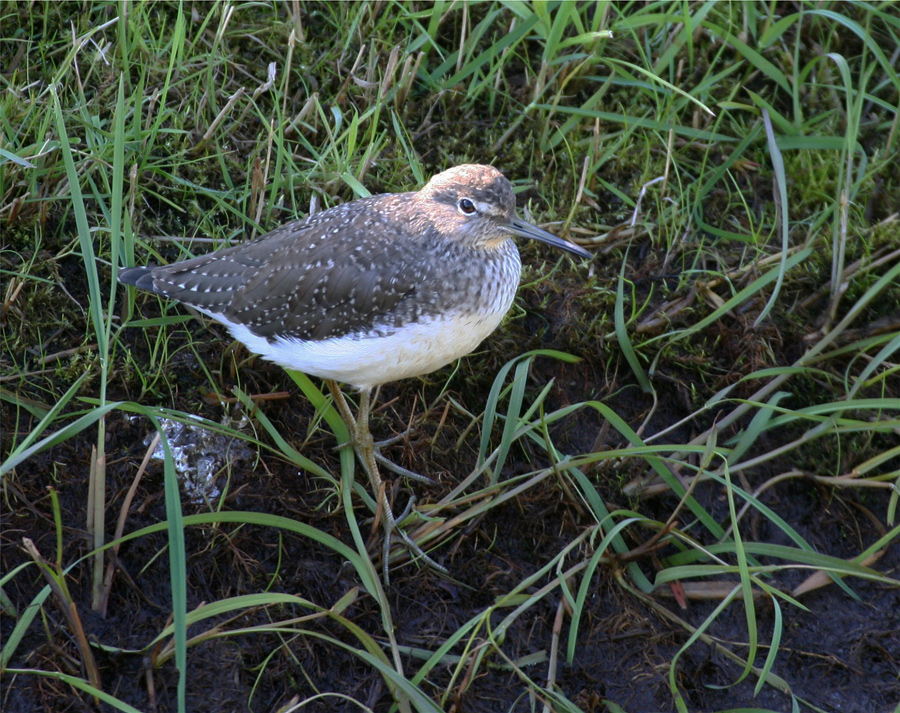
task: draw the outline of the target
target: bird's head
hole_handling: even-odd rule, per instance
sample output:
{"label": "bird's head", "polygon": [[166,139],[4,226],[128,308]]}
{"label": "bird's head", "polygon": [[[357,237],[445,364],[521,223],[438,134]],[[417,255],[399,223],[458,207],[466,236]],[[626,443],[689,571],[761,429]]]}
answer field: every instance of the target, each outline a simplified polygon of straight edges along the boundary
{"label": "bird's head", "polygon": [[435,228],[446,237],[472,247],[484,250],[495,250],[512,236],[526,237],[542,241],[582,257],[591,257],[586,251],[518,218],[515,212],[515,198],[512,186],[508,179],[493,166],[466,164],[449,169],[434,176],[416,195],[416,202]]}

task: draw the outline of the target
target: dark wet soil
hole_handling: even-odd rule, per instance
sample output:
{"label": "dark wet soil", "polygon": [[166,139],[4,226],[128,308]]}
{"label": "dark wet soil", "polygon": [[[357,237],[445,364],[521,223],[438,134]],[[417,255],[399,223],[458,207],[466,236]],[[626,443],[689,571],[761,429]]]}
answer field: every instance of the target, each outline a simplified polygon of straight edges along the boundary
{"label": "dark wet soil", "polygon": [[[434,651],[451,633],[549,560],[591,523],[567,490],[551,480],[493,510],[436,553],[451,577],[409,565],[394,570],[389,592],[399,645]],[[785,634],[773,672],[786,682],[804,710],[872,713],[891,710],[900,700],[900,589],[855,579],[848,583],[858,600],[832,584],[802,597],[803,609],[780,602]],[[594,577],[572,662],[565,661],[568,619],[564,623],[556,682],[559,691],[585,711],[602,711],[610,701],[631,712],[674,710],[668,666],[688,635],[618,584],[615,567],[600,567]],[[273,633],[215,639],[189,648],[188,711],[276,711],[296,696],[302,701],[320,691],[339,691],[380,712],[391,708],[391,694],[372,667],[312,637],[280,639]],[[165,627],[171,606],[165,532],[125,542],[116,558],[117,570],[106,617],[91,614],[89,569],[84,563],[68,571],[67,583],[88,639],[118,651],[94,648],[103,688],[142,711],[174,711],[177,679],[173,660],[155,669],[146,645]],[[329,606],[356,585],[352,572],[329,550],[295,534],[246,526],[188,527],[188,606],[261,591],[283,591]],[[64,564],[91,550],[83,524],[92,430],[26,462],[5,485],[2,519],[2,571],[8,573],[29,559],[20,545],[25,536],[51,562],[56,555],[56,534],[48,488],[54,486],[60,497]],[[765,492],[761,499],[821,552],[848,558],[879,537],[886,518],[887,496],[863,490],[833,491],[796,479]],[[350,533],[327,485],[275,456],[263,454],[259,462],[236,464],[222,509],[266,512],[304,521],[350,544]],[[710,644],[697,643],[679,657],[673,679],[691,712],[746,707],[791,711],[791,698],[768,685],[754,696],[755,677],[740,680],[741,669]],[[408,438],[387,451],[397,463],[441,477],[438,485],[401,484],[396,498],[402,504],[413,490],[422,504],[441,498],[474,463],[477,433],[470,434],[458,451],[453,446],[466,422],[452,410],[445,419],[442,400]],[[620,383],[615,392],[594,361],[572,365],[538,358],[532,373],[532,394],[552,378],[557,380],[549,408],[598,397],[637,427],[651,405],[648,398]],[[443,703],[448,711],[531,711],[527,684],[497,656],[471,680],[450,668],[436,668],[427,678],[435,693],[449,685],[455,696]],[[10,665],[82,675],[77,648],[62,611],[48,602],[21,642]],[[114,411],[108,422],[107,519],[111,531],[145,450],[148,422]],[[312,410],[281,370],[255,359],[241,366],[241,387],[250,394],[287,390],[293,397],[265,403],[265,414],[297,444],[304,440]],[[110,709],[56,679],[6,675],[2,708],[9,713]],[[513,660],[550,651],[559,591],[537,603],[507,631],[503,651]],[[440,392],[441,374],[427,384],[411,382],[386,387],[372,425],[376,435],[403,431],[411,413]],[[501,331],[484,345],[489,358],[470,357],[451,383],[453,397],[474,413],[481,412],[492,375],[504,358],[492,352],[506,338]],[[631,507],[664,521],[678,501],[668,495],[633,504],[621,491],[633,465],[617,464],[591,472],[609,509]],[[220,407],[207,405],[195,385],[204,382],[194,354],[182,352],[167,375],[178,392],[177,408],[220,420]],[[166,519],[162,474],[157,468],[142,479],[128,516],[126,533]],[[585,409],[555,431],[558,447],[577,454],[593,448],[602,425],[596,413]],[[690,405],[683,385],[673,378],[659,380],[661,404],[650,428],[676,423]],[[737,602],[707,632],[741,655],[747,639],[744,606]],[[4,584],[4,595],[20,613],[45,584],[34,567]],[[694,626],[700,626],[718,602],[691,601],[681,609],[664,588],[652,595],[665,607]],[[377,637],[380,614],[364,592],[344,615]],[[4,443],[15,429],[20,437],[34,426],[33,419],[3,403]],[[333,444],[319,434],[303,454],[337,472]],[[727,506],[719,485],[705,484],[694,494],[719,517]],[[542,455],[518,450],[507,466],[507,476],[537,468]],[[784,535],[761,522],[746,520],[747,537],[787,544]],[[218,365],[228,340],[214,340],[219,327],[211,326],[201,356]],[[266,623],[273,613],[250,612],[226,623],[229,629]],[[771,603],[759,602],[757,612],[764,637],[773,630],[776,613]],[[880,571],[896,577],[900,556],[894,547],[876,564]],[[357,710],[327,697],[304,707],[304,711]],[[787,592],[809,573],[799,571],[774,577],[771,583]],[[542,656],[522,671],[546,685],[547,660]],[[326,622],[318,631],[346,640],[346,630]],[[15,619],[2,616],[2,636],[8,641]],[[664,549],[640,561],[649,574]],[[422,663],[410,656],[403,663],[408,675]],[[185,515],[208,510],[184,500]],[[226,393],[234,378],[224,373],[220,386]],[[140,360],[143,341],[134,339],[134,354]],[[641,533],[629,533],[629,545],[638,546]],[[381,532],[374,532],[371,545],[376,553]],[[281,611],[282,618],[308,613]],[[510,609],[499,609],[495,625]]]}
{"label": "dark wet soil", "polygon": [[[761,367],[791,365],[807,347],[808,325],[820,325],[826,307],[794,308],[827,281],[827,267],[810,267],[806,285],[785,285],[782,303],[758,329],[751,326],[762,303],[720,321],[694,337],[669,346],[654,362],[658,405],[641,392],[619,349],[606,335],[612,332],[611,304],[622,255],[612,244],[593,263],[597,274],[587,276],[567,262],[549,281],[522,290],[511,317],[477,354],[464,359],[440,399],[449,368],[427,378],[386,386],[372,424],[376,437],[414,431],[386,452],[398,464],[435,477],[437,485],[399,482],[393,496],[399,508],[415,493],[421,507],[440,499],[472,469],[480,431],[448,403],[452,399],[474,415],[482,412],[494,377],[505,362],[531,349],[554,348],[583,357],[578,364],[536,359],[529,388],[531,398],[554,379],[547,409],[599,399],[646,437],[682,421],[716,391]],[[90,600],[92,569],[79,560],[93,549],[85,524],[93,427],[24,462],[4,481],[0,492],[0,648],[9,646],[16,624],[47,583],[24,548],[27,539],[50,565],[59,559],[74,608],[64,612],[51,594],[6,664],[60,675],[0,673],[0,709],[6,713],[115,710],[59,678],[87,676],[71,619],[75,615],[91,645],[103,690],[144,712],[176,711],[178,673],[172,659],[156,666],[167,640],[152,645],[173,611],[165,531],[126,541],[112,558],[115,568],[106,615],[93,613]],[[671,679],[691,713],[757,707],[774,711],[888,713],[900,704],[900,589],[856,578],[800,596],[800,605],[759,600],[755,606],[764,647],[754,663],[762,667],[771,633],[781,617],[783,636],[773,670],[792,695],[767,684],[757,694],[755,676],[743,674],[722,648],[745,655],[746,613],[740,601],[728,607],[707,632],[721,647],[698,641],[678,657]],[[433,652],[455,631],[549,561],[595,522],[562,479],[549,480],[462,526],[435,554],[450,576],[413,565],[394,568],[388,592],[400,647]],[[30,197],[20,205],[19,225],[5,212],[0,267],[5,278],[33,262],[31,292],[17,317],[4,303],[0,324],[10,343],[33,345],[28,354],[0,354],[5,374],[21,388],[10,399],[0,384],[0,458],[32,431],[38,420],[13,404],[26,398],[48,406],[84,373],[100,374],[84,338],[87,302],[82,258],[67,247],[75,232],[64,183],[6,187]],[[555,682],[557,690],[582,711],[633,713],[676,710],[670,685],[670,664],[688,639],[686,628],[660,612],[700,627],[719,602],[690,599],[683,607],[663,586],[644,599],[625,587],[621,561],[599,566],[592,580],[572,661],[566,659],[569,612],[564,612]],[[264,401],[260,408],[294,447],[330,472],[339,472],[335,443],[320,430],[309,436],[313,409],[281,369],[233,351],[222,327],[193,320],[168,326],[167,355],[163,366],[142,330],[121,334],[121,344],[130,350],[134,365],[121,352],[114,357],[108,399],[132,400],[221,420],[225,413],[209,397],[211,379],[222,396],[237,384],[250,395],[287,392],[288,398]],[[189,647],[187,709],[193,713],[276,712],[292,702],[336,690],[374,711],[392,711],[392,694],[370,664],[315,637],[268,633],[213,638]],[[354,571],[331,550],[289,531],[251,525],[186,528],[188,606],[275,591],[303,597],[327,608],[358,586]],[[526,676],[546,686],[560,590],[539,600],[507,630],[501,649],[519,670],[495,653],[471,676],[469,668],[436,667],[422,685],[447,711],[537,711]],[[234,127],[226,145],[237,158],[222,158],[217,146],[195,167],[183,160],[178,137],[157,141],[153,156],[179,156],[178,184],[147,170],[134,212],[134,230],[141,236],[197,234],[203,221],[231,221],[230,212],[203,192],[184,198],[189,183],[227,190],[244,180],[243,156],[259,143],[260,124]],[[890,498],[881,489],[833,489],[800,478],[769,488],[759,498],[820,553],[852,558],[884,534]],[[225,497],[212,507],[266,513],[308,523],[352,546],[346,515],[337,507],[333,486],[268,451],[233,464]],[[449,156],[490,156],[517,176],[573,184],[564,165],[548,166],[534,160],[532,139],[493,158],[493,114],[432,117],[444,124],[439,144],[428,129],[412,139],[426,170],[445,167]],[[110,539],[153,430],[148,420],[113,410],[107,420],[106,537]],[[697,253],[676,255],[658,249],[659,242],[631,240],[626,276],[647,315],[683,285],[682,273],[697,268]],[[622,487],[645,473],[643,461],[610,462],[586,471],[610,510],[633,509],[661,522],[667,521],[679,501],[671,494],[633,501]],[[604,189],[604,182],[636,195],[646,169],[633,163],[610,161],[595,186],[593,208],[581,205],[572,224],[615,224],[623,219],[620,194]],[[593,409],[583,409],[552,429],[562,453],[579,454],[625,445]],[[897,445],[887,439],[819,445],[797,454],[809,463],[772,462],[745,476],[751,489],[775,473],[823,461],[854,461]],[[142,478],[128,510],[125,533],[166,521],[163,475],[158,466]],[[51,53],[69,54],[83,4],[55,3],[40,31],[64,38]],[[754,214],[773,201],[769,172],[735,172],[732,177]],[[246,611],[214,620],[229,631],[310,614],[302,607]],[[343,613],[345,618],[383,644],[380,612],[364,590]],[[319,68],[311,50],[301,60],[324,97],[344,96],[350,74]],[[546,465],[544,454],[525,445],[514,448],[501,476],[508,478]],[[896,212],[896,193],[887,181],[864,205],[869,226]],[[21,30],[42,15],[27,3],[9,13],[12,65],[19,65]],[[789,545],[788,537],[761,517],[741,521],[744,540]],[[726,191],[714,191],[702,206],[706,223],[730,225],[734,204]],[[722,523],[728,519],[728,504],[720,485],[703,483],[693,495]],[[526,284],[542,276],[556,258],[533,246],[523,249]],[[859,139],[874,157],[888,124],[875,109]],[[326,620],[309,623],[309,631],[355,645],[346,628]],[[238,64],[265,66],[252,31],[231,40],[247,44]],[[895,545],[872,565],[885,575],[900,577],[900,552]],[[363,710],[333,696],[310,701],[302,711]],[[810,573],[801,569],[772,575],[770,583],[783,592],[794,588]],[[685,444],[717,419],[686,423],[666,439]],[[650,577],[673,549],[646,551],[636,562]],[[571,203],[573,188],[521,193],[541,205],[555,197]],[[863,41],[848,32],[839,43],[846,57],[862,52]],[[629,529],[623,535],[633,549],[646,543],[654,533]],[[798,68],[818,60],[820,47],[806,40]],[[33,255],[37,223],[56,243]],[[140,299],[137,317],[159,317],[157,300]],[[289,219],[291,201],[267,207],[273,220]],[[522,66],[521,102],[531,101],[530,68]],[[449,21],[440,29],[443,47],[460,44]],[[114,92],[115,72],[98,75],[102,85],[88,91]],[[388,147],[378,161],[405,161],[405,148]],[[365,182],[374,193],[384,189],[374,163]],[[210,505],[182,500],[185,515],[209,512]],[[82,106],[85,117],[107,121],[107,109]],[[79,396],[96,399],[98,381],[85,380]],[[306,19],[313,30],[330,27],[317,10]],[[158,246],[163,259],[176,259],[179,249],[171,243]],[[49,367],[40,355],[77,350]],[[350,189],[334,181],[332,198],[351,199]],[[423,664],[411,654],[402,661],[407,676]],[[304,206],[314,187],[294,178]],[[860,329],[898,308],[886,303]],[[377,557],[381,531],[365,530]],[[490,619],[495,627],[511,608],[499,606]],[[369,514],[356,497],[357,516],[369,527]],[[219,86],[222,104],[238,85]],[[752,394],[751,385],[737,386],[737,399]],[[222,166],[241,177],[222,182]],[[590,557],[586,545],[568,561]],[[702,154],[718,165],[727,154]],[[153,6],[171,19],[175,7]],[[189,636],[207,629],[208,622],[190,629]]]}

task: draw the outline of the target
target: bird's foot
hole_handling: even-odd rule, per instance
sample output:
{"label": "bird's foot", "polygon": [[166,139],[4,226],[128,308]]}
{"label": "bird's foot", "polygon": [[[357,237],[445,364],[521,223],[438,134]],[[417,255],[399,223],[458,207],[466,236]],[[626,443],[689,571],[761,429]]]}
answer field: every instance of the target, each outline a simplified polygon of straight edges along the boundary
{"label": "bird's foot", "polygon": [[[418,558],[441,572],[447,573],[446,569],[427,555],[418,543],[398,526],[398,520],[393,513],[383,480],[380,474],[378,464],[403,476],[429,483],[434,481],[393,463],[381,455],[371,435],[368,424],[371,394],[369,390],[361,390],[359,412],[356,419],[353,419],[345,400],[336,384],[329,382],[329,386],[339,411],[344,419],[350,433],[351,439],[349,443],[342,446],[352,445],[357,457],[367,474],[377,503],[376,516],[381,513],[385,534],[382,560],[384,584],[389,584],[389,569],[392,540],[395,533],[414,557]],[[399,520],[403,521],[413,512],[414,498],[411,499]]]}
{"label": "bird's foot", "polygon": [[428,476],[423,475],[399,465],[390,460],[381,453],[381,449],[388,447],[406,439],[412,429],[408,429],[404,432],[383,440],[373,443],[375,457],[378,463],[388,470],[398,475],[430,485],[437,485],[436,481]]}
{"label": "bird's foot", "polygon": [[398,475],[426,484],[433,485],[437,484],[435,480],[399,465],[390,460],[381,453],[377,443],[374,447],[374,457],[378,464]]}
{"label": "bird's foot", "polygon": [[409,517],[414,513],[415,497],[411,496],[406,506],[398,518],[394,514],[386,490],[386,485],[379,474],[375,450],[357,446],[357,454],[369,476],[371,486],[377,497],[378,509],[383,519],[384,539],[382,550],[383,579],[385,584],[389,584],[389,573],[390,557],[394,536],[404,544],[414,559],[419,559],[428,565],[441,572],[447,574],[448,570],[428,555],[422,548],[399,524]]}
{"label": "bird's foot", "polygon": [[445,574],[449,574],[449,570],[429,556],[415,540],[404,530],[398,524],[414,513],[415,497],[411,496],[402,513],[397,517],[390,513],[386,497],[383,504],[385,511],[385,533],[382,553],[383,573],[385,584],[389,584],[389,567],[393,536],[396,533],[398,539],[402,541],[414,559],[420,559],[429,566]]}
{"label": "bird's foot", "polygon": [[[373,453],[376,463],[385,469],[390,471],[402,477],[408,478],[429,485],[435,485],[438,483],[434,479],[406,468],[392,461],[381,453],[381,447],[385,445],[390,445],[396,442],[396,438],[372,444]],[[359,445],[352,437],[351,440],[335,447],[336,452],[347,447],[353,447],[356,451]],[[363,460],[362,455],[359,460]]]}
{"label": "bird's foot", "polygon": [[383,517],[384,533],[384,541],[382,551],[382,563],[384,584],[389,585],[389,567],[393,536],[396,534],[397,538],[402,541],[414,558],[419,558],[428,565],[444,573],[448,573],[447,569],[432,559],[410,535],[397,524],[413,514],[415,498],[411,497],[399,518],[395,517],[386,490],[386,485],[381,478],[378,467],[378,459],[370,433],[366,432],[358,432],[356,447],[357,456],[368,474],[373,491],[376,495],[379,509]]}

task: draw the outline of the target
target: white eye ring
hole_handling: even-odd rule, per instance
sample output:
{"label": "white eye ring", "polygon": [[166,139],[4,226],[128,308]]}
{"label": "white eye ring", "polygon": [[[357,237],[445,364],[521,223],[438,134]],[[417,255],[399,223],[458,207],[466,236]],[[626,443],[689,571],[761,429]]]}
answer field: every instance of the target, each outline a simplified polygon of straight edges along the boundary
{"label": "white eye ring", "polygon": [[471,199],[467,198],[461,198],[457,203],[458,210],[464,215],[469,216],[473,215],[477,212],[476,207],[474,203]]}

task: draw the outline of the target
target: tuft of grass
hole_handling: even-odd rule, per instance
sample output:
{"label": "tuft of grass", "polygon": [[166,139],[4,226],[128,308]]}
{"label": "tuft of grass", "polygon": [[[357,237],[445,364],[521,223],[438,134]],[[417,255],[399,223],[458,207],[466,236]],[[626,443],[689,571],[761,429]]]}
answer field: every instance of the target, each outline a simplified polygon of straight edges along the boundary
{"label": "tuft of grass", "polygon": [[[405,711],[496,705],[560,710],[627,709],[828,709],[842,692],[807,680],[789,652],[817,652],[806,614],[871,606],[875,596],[895,598],[899,487],[897,354],[900,349],[900,184],[896,175],[899,77],[887,48],[900,43],[900,26],[886,5],[864,4],[490,2],[467,3],[83,4],[4,5],[0,13],[5,92],[0,96],[0,304],[3,528],[0,667],[18,698],[60,708],[101,702],[118,711],[214,707],[216,686],[194,674],[221,641],[242,651],[241,707],[291,709],[334,702]],[[152,297],[118,290],[121,266],[182,259],[264,233],[279,224],[369,193],[410,190],[444,167],[470,161],[493,162],[511,178],[531,218],[597,252],[589,268],[522,246],[526,278],[510,319],[482,350],[450,370],[384,389],[378,427],[413,434],[393,451],[416,469],[453,476],[425,489],[400,526],[457,578],[450,583],[414,566],[404,549],[381,554],[376,501],[357,481],[347,431],[316,382],[260,364],[214,327]],[[233,473],[226,496],[211,507],[184,501],[161,417],[243,440],[259,454],[255,469]],[[109,663],[138,657],[162,684],[139,692]],[[874,709],[897,692],[895,676],[854,677]],[[245,413],[253,435],[220,422],[225,407]],[[158,440],[166,454],[160,478],[146,468]],[[383,587],[380,556],[402,577]],[[98,622],[113,615],[123,638],[114,640]],[[705,666],[710,649],[723,666],[711,678]],[[130,630],[129,611],[154,611]]]}

